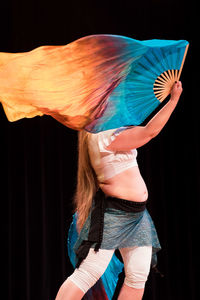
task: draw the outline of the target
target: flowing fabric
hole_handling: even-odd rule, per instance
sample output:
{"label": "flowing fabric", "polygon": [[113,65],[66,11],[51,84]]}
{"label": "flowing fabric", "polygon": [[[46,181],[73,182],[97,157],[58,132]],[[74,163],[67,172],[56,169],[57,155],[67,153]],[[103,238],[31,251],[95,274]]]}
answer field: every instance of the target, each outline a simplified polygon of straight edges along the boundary
{"label": "flowing fabric", "polygon": [[91,132],[97,132],[124,126],[141,124],[169,93],[173,83],[178,77],[178,70],[181,71],[188,41],[182,41],[158,40],[138,41],[128,37],[105,34],[85,36],[64,46],[42,46],[28,52],[20,53],[0,53],[0,100],[9,121],[15,121],[24,118],[31,118],[35,116],[49,115],[68,127],[78,130],[85,129]]}
{"label": "flowing fabric", "polygon": [[[113,254],[113,256],[105,272],[104,273],[94,286],[88,290],[88,292],[84,295],[84,299],[87,300],[95,299],[96,300],[111,300],[114,294],[117,285],[118,279],[119,274],[122,272],[124,264],[119,260],[115,254]],[[78,215],[74,214],[73,219],[70,226],[68,234],[68,240],[67,244],[68,248],[68,255],[73,266],[75,269],[76,263],[76,255],[74,249],[74,247],[78,238],[78,234],[76,228],[76,220],[77,216]]]}

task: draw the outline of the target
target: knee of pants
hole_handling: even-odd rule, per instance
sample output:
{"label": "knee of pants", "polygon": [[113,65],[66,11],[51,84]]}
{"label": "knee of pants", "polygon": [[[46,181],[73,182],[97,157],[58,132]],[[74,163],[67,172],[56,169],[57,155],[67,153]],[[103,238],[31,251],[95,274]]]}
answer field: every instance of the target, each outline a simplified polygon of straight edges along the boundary
{"label": "knee of pants", "polygon": [[127,285],[136,289],[141,289],[145,287],[145,284],[147,280],[149,272],[149,270],[147,270],[140,268],[142,269],[135,270],[132,272],[126,272],[124,283]]}
{"label": "knee of pants", "polygon": [[103,274],[105,271],[112,257],[114,251],[100,249],[98,252],[94,252],[94,249],[90,249],[90,251],[88,255],[78,268],[74,271],[72,275],[68,277],[72,282],[76,285],[85,293],[92,287]]}
{"label": "knee of pants", "polygon": [[144,254],[146,254],[139,257],[137,255],[137,260],[135,259],[129,260],[127,265],[125,265],[125,279],[124,283],[127,285],[136,289],[143,289],[147,280],[149,274],[151,261],[151,250],[147,252],[145,248],[143,252],[141,248],[140,252]]}

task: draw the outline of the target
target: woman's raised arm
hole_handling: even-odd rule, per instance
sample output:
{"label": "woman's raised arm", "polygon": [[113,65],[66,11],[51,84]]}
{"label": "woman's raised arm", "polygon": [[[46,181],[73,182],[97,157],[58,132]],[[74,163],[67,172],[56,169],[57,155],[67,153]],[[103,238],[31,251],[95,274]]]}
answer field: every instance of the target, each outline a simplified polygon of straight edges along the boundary
{"label": "woman's raised arm", "polygon": [[178,102],[183,89],[182,90],[182,85],[180,81],[175,83],[172,89],[170,99],[164,107],[148,122],[146,126],[137,126],[130,129],[124,131],[118,135],[115,139],[107,148],[108,150],[115,151],[127,151],[133,149],[138,148],[142,146],[148,142],[153,138],[160,132],[167,122],[175,108]]}

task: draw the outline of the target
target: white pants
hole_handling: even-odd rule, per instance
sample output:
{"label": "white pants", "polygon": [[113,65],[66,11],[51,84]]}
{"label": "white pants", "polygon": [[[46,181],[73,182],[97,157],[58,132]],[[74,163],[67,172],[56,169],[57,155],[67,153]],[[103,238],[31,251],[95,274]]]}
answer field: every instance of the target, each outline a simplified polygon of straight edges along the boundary
{"label": "white pants", "polygon": [[[137,247],[123,248],[119,249],[124,263],[125,279],[124,283],[128,286],[138,289],[144,288],[150,269],[152,253],[152,246],[145,246],[143,247]],[[76,285],[85,293],[91,288],[104,273],[114,253],[115,249],[108,250],[104,249],[100,249],[96,253],[92,247],[87,256],[83,261],[79,267],[80,268],[75,269],[72,275],[67,278],[70,280]]]}

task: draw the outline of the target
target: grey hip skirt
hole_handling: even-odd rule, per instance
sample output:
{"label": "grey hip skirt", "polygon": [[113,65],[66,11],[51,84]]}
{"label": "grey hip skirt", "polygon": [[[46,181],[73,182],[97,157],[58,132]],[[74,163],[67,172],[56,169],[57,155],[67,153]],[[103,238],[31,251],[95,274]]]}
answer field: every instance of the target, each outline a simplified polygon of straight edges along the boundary
{"label": "grey hip skirt", "polygon": [[76,267],[79,267],[82,260],[86,258],[90,248],[94,248],[95,252],[101,249],[117,249],[136,246],[152,246],[152,266],[155,266],[157,261],[156,254],[161,248],[155,227],[151,217],[146,208],[146,202],[137,202],[111,197],[106,198],[104,193],[100,190],[99,190],[94,197],[92,206],[88,217],[82,228],[81,232],[78,236],[73,249],[76,254]]}

